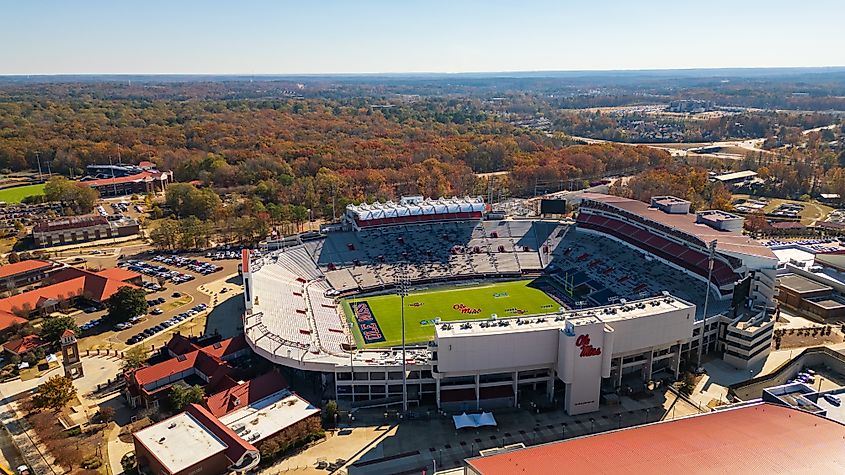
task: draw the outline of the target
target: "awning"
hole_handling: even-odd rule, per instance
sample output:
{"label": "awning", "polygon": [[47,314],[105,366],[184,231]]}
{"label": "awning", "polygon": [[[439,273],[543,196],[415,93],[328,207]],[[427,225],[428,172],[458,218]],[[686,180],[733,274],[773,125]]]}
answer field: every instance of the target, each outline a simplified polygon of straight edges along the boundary
{"label": "awning", "polygon": [[474,428],[486,426],[498,426],[496,421],[491,412],[483,412],[485,413],[468,415],[464,413],[460,415],[453,416],[453,420],[455,424],[456,429],[468,428]]}
{"label": "awning", "polygon": [[453,420],[455,424],[456,429],[460,429],[468,427],[477,427],[473,418],[465,413],[460,415],[453,416]]}
{"label": "awning", "polygon": [[485,412],[481,414],[473,416],[477,418],[477,422],[478,426],[497,426],[497,423],[491,412]]}

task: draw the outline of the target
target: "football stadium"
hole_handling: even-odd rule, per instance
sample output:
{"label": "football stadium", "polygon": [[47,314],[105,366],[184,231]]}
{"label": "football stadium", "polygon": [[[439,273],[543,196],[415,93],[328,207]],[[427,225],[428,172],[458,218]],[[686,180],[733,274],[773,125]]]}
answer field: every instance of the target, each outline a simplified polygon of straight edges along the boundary
{"label": "football stadium", "polygon": [[[542,314],[557,311],[562,305],[540,289],[551,285],[543,279],[496,282],[473,282],[459,286],[421,288],[409,294],[405,299],[406,344],[425,343],[434,338],[436,323],[470,320],[485,320],[495,318]],[[402,344],[401,321],[402,297],[393,293],[362,298],[356,297],[343,300],[342,305],[348,320],[354,324],[361,313],[370,313],[379,325],[383,339],[379,341],[367,341],[356,324],[352,326],[357,346],[368,348],[397,346]]]}
{"label": "football stadium", "polygon": [[742,218],[722,211],[689,212],[689,202],[673,197],[654,197],[650,204],[608,195],[582,193],[576,220],[511,218],[490,213],[482,198],[440,198],[405,197],[401,201],[347,206],[340,222],[322,226],[321,231],[264,243],[259,249],[244,252],[242,265],[245,291],[244,331],[255,353],[290,370],[320,374],[325,397],[352,407],[391,406],[407,409],[428,404],[447,411],[514,406],[526,402],[563,407],[570,415],[595,411],[603,399],[660,380],[677,378],[682,364],[697,365],[702,354],[717,355],[740,369],[755,363],[767,355],[774,326],[773,299],[777,261],[771,250],[741,234]]}

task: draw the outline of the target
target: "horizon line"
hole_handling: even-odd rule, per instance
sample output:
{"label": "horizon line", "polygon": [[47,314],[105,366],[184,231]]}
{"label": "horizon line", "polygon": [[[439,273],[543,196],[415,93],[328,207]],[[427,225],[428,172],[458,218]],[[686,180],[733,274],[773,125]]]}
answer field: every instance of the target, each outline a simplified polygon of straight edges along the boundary
{"label": "horizon line", "polygon": [[57,77],[116,76],[187,76],[198,77],[221,76],[244,77],[315,77],[348,76],[430,76],[440,75],[447,76],[472,75],[527,75],[573,73],[615,73],[660,72],[757,71],[778,71],[801,70],[816,71],[820,70],[845,72],[845,65],[829,65],[825,66],[765,66],[743,67],[702,67],[668,68],[595,69],[525,70],[475,71],[418,71],[396,72],[385,71],[381,72],[335,72],[263,73],[233,72],[218,73],[198,72],[67,72],[45,73],[0,73],[0,78]]}

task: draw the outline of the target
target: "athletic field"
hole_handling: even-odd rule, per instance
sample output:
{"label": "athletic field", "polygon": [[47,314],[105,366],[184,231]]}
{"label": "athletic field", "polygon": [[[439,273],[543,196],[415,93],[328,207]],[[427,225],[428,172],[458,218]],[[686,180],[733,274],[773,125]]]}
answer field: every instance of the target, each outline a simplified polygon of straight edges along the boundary
{"label": "athletic field", "polygon": [[[542,291],[531,285],[533,280],[516,281],[464,286],[442,287],[410,293],[405,302],[406,343],[423,343],[433,338],[436,319],[444,321],[489,319],[494,314],[500,318],[557,311],[560,305]],[[401,345],[401,326],[400,297],[394,294],[371,297],[358,297],[346,299],[341,303],[349,321],[359,347],[384,347]]]}
{"label": "athletic field", "polygon": [[12,187],[10,188],[0,189],[0,202],[13,203],[20,203],[25,197],[43,194],[45,184],[37,184],[35,185],[28,185]]}

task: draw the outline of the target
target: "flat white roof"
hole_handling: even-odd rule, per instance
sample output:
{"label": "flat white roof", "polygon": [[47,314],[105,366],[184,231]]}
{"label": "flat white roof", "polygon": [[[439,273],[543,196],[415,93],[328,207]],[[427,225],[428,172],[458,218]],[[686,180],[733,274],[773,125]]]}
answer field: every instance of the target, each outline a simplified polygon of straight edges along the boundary
{"label": "flat white roof", "polygon": [[746,178],[757,176],[757,172],[749,170],[741,171],[718,175],[714,177],[716,180],[723,181],[727,181]]}
{"label": "flat white roof", "polygon": [[221,422],[243,439],[254,444],[312,415],[321,411],[303,399],[287,390],[282,390],[255,402],[249,406],[234,411],[219,418]]}
{"label": "flat white roof", "polygon": [[543,315],[524,316],[462,322],[454,321],[438,324],[436,328],[436,334],[438,338],[458,336],[498,334],[564,328],[567,320],[576,326],[600,322],[609,323],[643,317],[680,309],[691,308],[692,305],[674,297],[656,297],[625,303],[579,310],[567,310],[562,313],[554,313]]}
{"label": "flat white roof", "polygon": [[172,473],[179,472],[193,465],[225,450],[227,446],[189,413],[184,412],[175,416],[146,428],[134,434],[137,439]]}
{"label": "flat white roof", "polygon": [[780,263],[785,263],[792,260],[798,262],[808,262],[812,264],[815,259],[815,255],[809,252],[792,247],[788,248],[772,250],[777,257]]}

